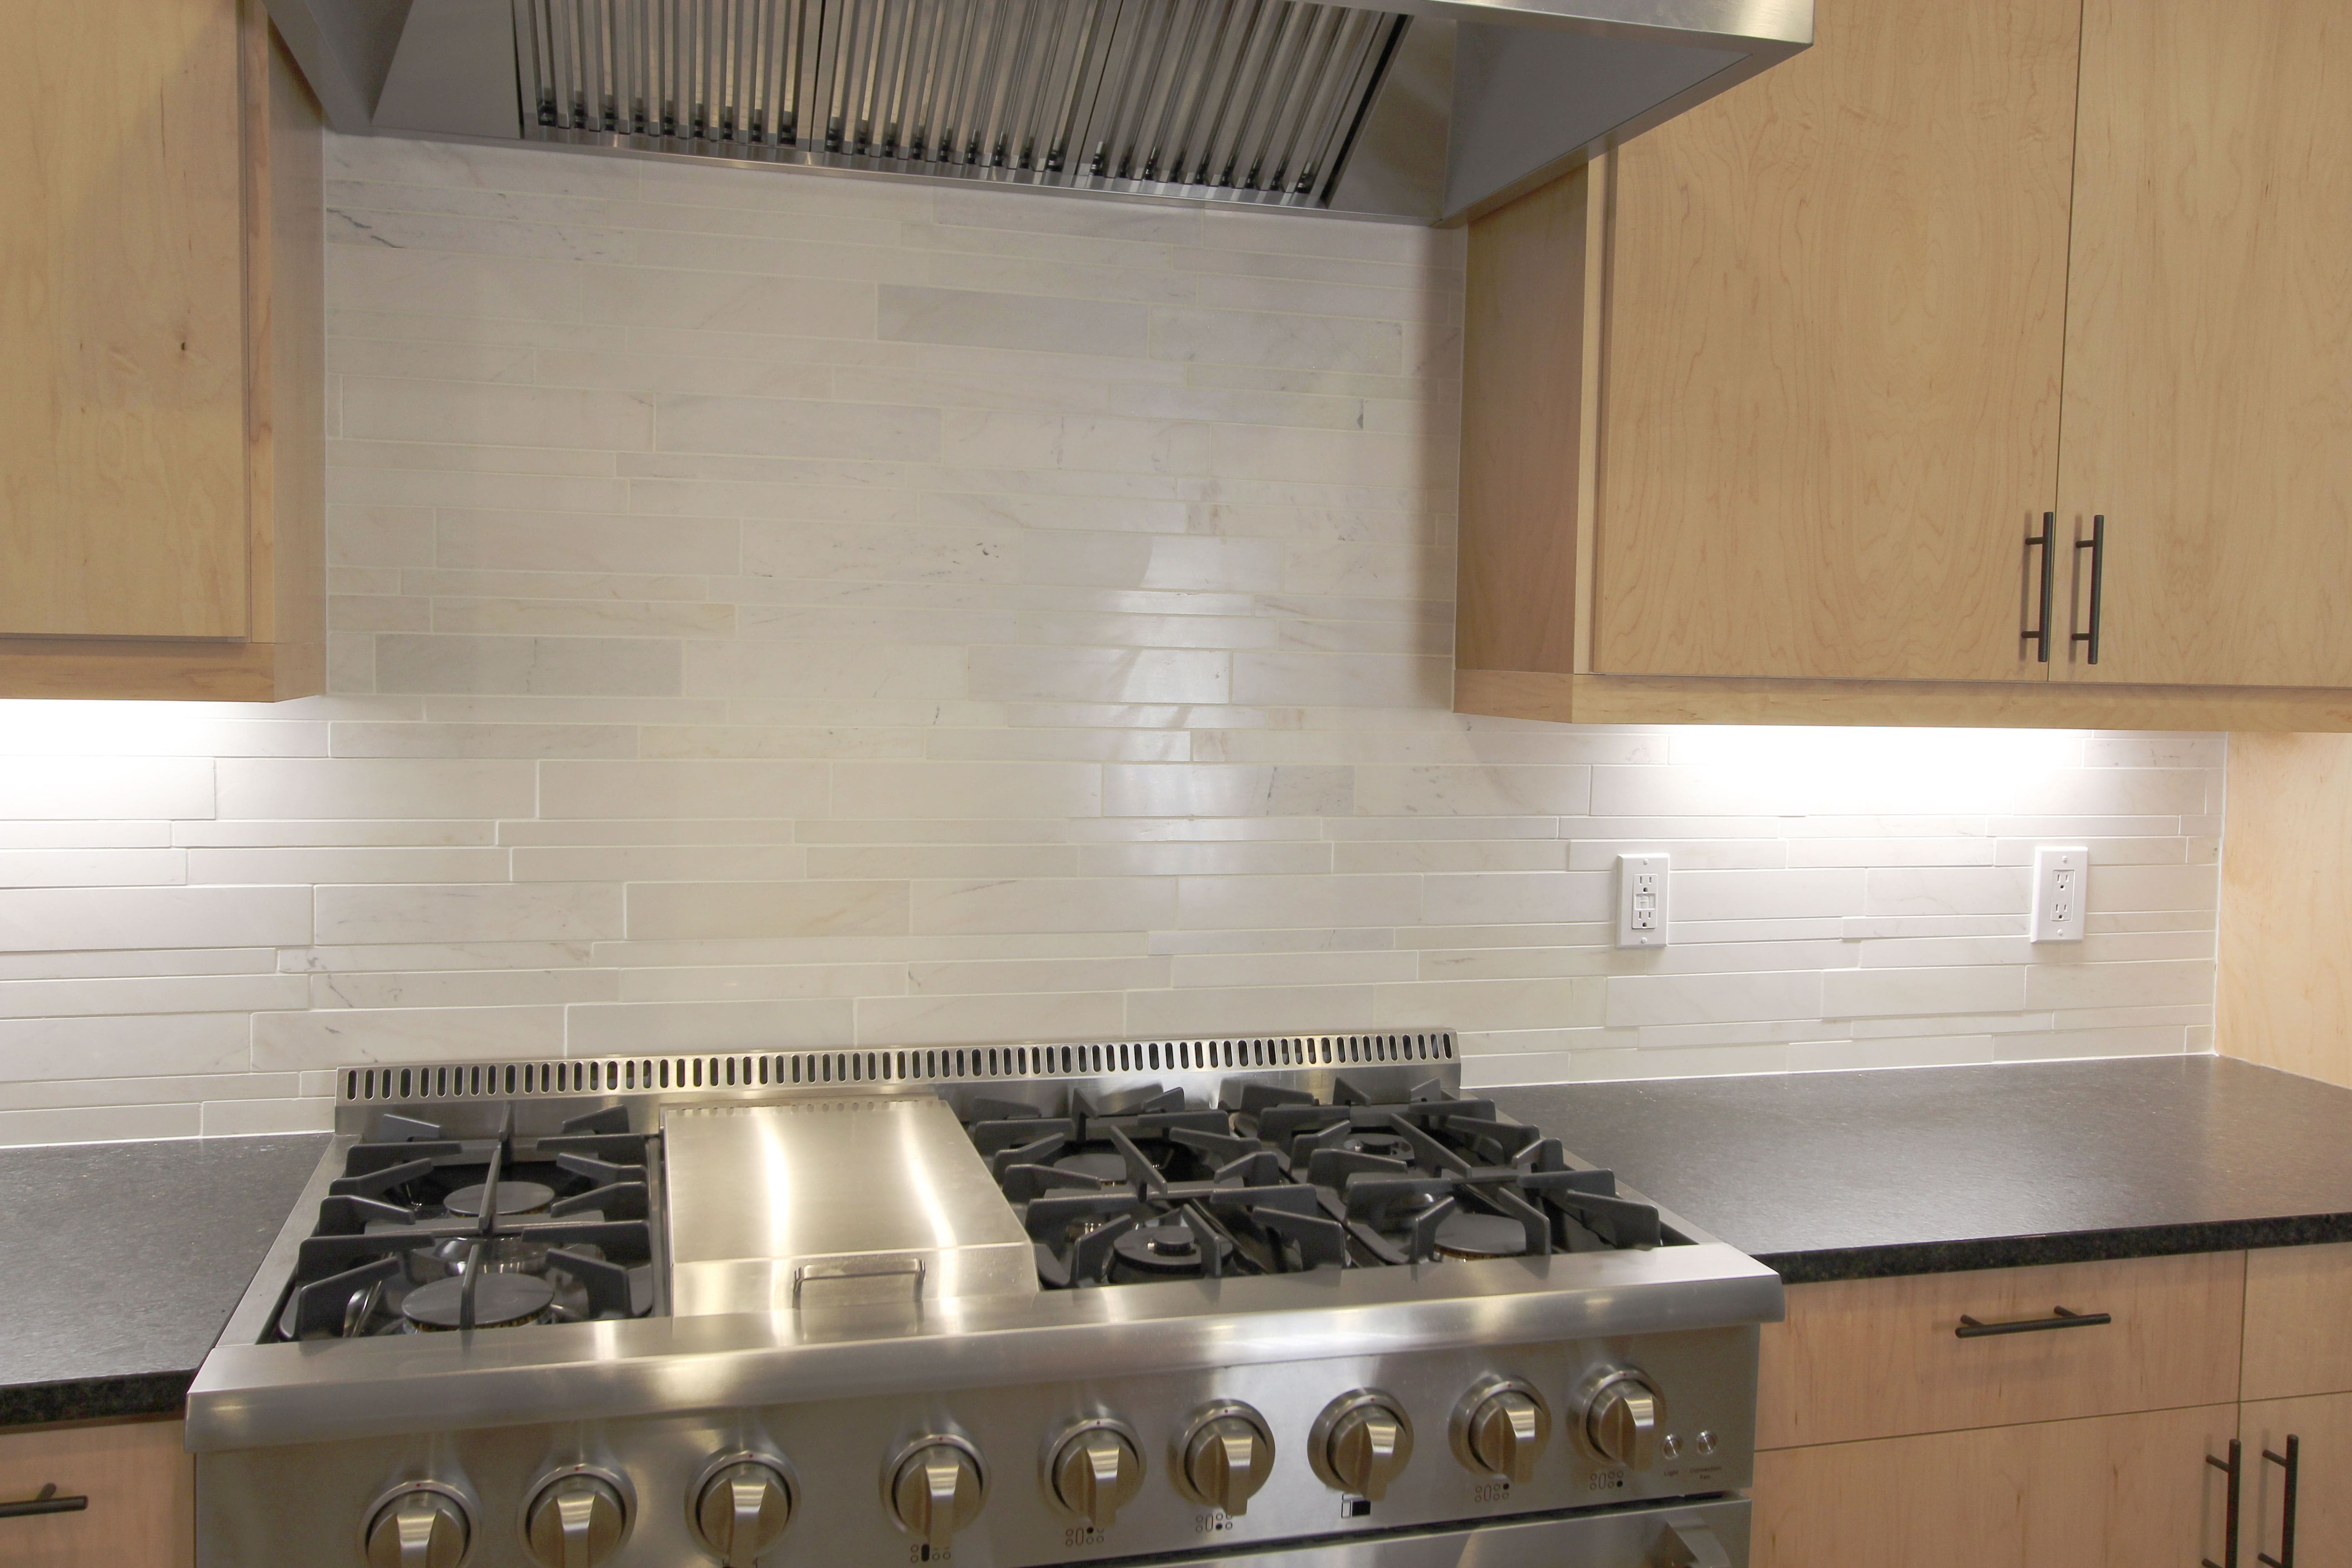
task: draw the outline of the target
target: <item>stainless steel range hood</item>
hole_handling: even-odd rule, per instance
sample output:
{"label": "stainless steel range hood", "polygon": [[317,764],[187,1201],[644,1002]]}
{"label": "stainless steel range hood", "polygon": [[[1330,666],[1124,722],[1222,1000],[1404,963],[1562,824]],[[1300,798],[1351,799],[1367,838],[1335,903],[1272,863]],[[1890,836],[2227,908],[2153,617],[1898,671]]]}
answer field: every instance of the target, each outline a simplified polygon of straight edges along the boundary
{"label": "stainless steel range hood", "polygon": [[268,8],[338,131],[553,144],[630,155],[704,157],[908,178],[978,182],[1135,199],[1202,201],[1445,224],[1477,215],[1802,49],[1811,42],[1812,0],[268,0]]}

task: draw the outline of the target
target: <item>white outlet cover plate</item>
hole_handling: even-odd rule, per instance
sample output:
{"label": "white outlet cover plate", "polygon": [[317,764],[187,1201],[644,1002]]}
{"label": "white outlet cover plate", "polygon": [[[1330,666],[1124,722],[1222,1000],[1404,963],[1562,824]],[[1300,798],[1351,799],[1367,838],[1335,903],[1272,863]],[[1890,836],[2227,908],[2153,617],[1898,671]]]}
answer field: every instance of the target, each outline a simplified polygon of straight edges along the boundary
{"label": "white outlet cover plate", "polygon": [[2078,942],[2084,940],[2090,852],[2084,847],[2043,847],[2036,848],[2032,886],[2032,940],[2033,943]]}
{"label": "white outlet cover plate", "polygon": [[1671,857],[1662,853],[1619,856],[1618,946],[1623,949],[1662,948],[1669,943],[1671,913]]}

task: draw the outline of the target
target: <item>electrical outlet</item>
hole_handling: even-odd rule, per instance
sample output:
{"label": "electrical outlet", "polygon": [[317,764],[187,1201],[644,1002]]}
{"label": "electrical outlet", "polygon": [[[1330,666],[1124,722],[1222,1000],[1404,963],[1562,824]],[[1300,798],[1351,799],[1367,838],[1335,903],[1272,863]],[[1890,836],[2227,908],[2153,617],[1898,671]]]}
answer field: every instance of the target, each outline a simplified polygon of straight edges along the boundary
{"label": "electrical outlet", "polygon": [[2080,847],[2039,847],[2035,851],[2031,941],[2035,943],[2080,942],[2084,940],[2088,870],[2088,848]]}
{"label": "electrical outlet", "polygon": [[1631,949],[1663,947],[1669,942],[1671,872],[1670,857],[1665,854],[1622,855],[1618,858],[1620,874],[1617,946]]}

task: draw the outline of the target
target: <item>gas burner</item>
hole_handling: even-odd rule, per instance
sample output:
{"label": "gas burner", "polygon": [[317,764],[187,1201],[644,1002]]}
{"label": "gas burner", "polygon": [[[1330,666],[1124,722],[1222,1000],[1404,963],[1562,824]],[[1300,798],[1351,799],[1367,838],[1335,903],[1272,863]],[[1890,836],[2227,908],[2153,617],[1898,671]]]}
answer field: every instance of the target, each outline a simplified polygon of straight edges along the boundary
{"label": "gas burner", "polygon": [[1052,1169],[1100,1181],[1117,1182],[1126,1178],[1129,1170],[1122,1156],[1115,1152],[1080,1152],[1057,1158],[1052,1162]]}
{"label": "gas burner", "polygon": [[1456,1210],[1443,1216],[1435,1230],[1435,1247],[1440,1254],[1457,1258],[1476,1259],[1519,1256],[1528,1250],[1525,1230],[1519,1222],[1498,1215]]}
{"label": "gas burner", "polygon": [[1361,1132],[1342,1139],[1338,1146],[1350,1152],[1410,1162],[1414,1158],[1415,1151],[1412,1140],[1400,1134]]}
{"label": "gas burner", "polygon": [[1328,1101],[1303,1089],[1259,1081],[1229,1085],[1229,1101],[1216,1108],[1187,1105],[1181,1091],[1152,1085],[1096,1099],[1074,1088],[1063,1117],[1027,1104],[976,1098],[966,1106],[966,1131],[1032,1237],[1041,1281],[1051,1289],[1335,1268],[1356,1268],[1655,1247],[1667,1239],[1654,1206],[1619,1195],[1612,1172],[1574,1165],[1557,1141],[1497,1115],[1492,1100],[1460,1097],[1432,1082],[1382,1102],[1341,1077]]}
{"label": "gas burner", "polygon": [[[542,1213],[555,1199],[553,1188],[530,1181],[502,1181],[497,1190],[497,1212],[500,1217]],[[442,1201],[442,1206],[449,1215],[471,1217],[481,1215],[485,1188],[478,1183],[451,1191]]]}
{"label": "gas burner", "polygon": [[[1202,1236],[1179,1217],[1127,1230],[1113,1241],[1115,1256],[1112,1279],[1127,1277],[1156,1279],[1200,1277],[1204,1271]],[[1220,1265],[1234,1253],[1234,1243],[1210,1233]]]}
{"label": "gas burner", "polygon": [[[486,1272],[475,1283],[474,1326],[482,1329],[546,1321],[558,1296],[555,1287],[545,1279],[531,1275]],[[421,1332],[458,1331],[463,1320],[463,1300],[467,1281],[455,1276],[409,1290],[400,1306],[401,1317]]]}

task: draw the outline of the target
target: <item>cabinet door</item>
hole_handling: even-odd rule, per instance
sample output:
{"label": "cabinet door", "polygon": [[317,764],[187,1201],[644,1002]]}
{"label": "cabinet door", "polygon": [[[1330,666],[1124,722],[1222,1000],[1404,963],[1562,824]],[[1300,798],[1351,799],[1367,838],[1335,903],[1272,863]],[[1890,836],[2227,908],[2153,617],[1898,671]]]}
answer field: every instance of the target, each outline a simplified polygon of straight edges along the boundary
{"label": "cabinet door", "polygon": [[2054,503],[2079,0],[1817,0],[1813,48],[1622,148],[1615,180],[1592,667],[1601,673],[2013,680],[2046,679],[2019,635],[2028,618],[2029,536]]}
{"label": "cabinet door", "polygon": [[181,1568],[194,1561],[194,1466],[183,1447],[183,1427],[178,1422],[147,1422],[0,1434],[0,1501],[27,1500],[53,1484],[60,1496],[87,1498],[84,1510],[0,1519],[0,1561],[15,1568]]}
{"label": "cabinet door", "polygon": [[243,180],[237,0],[26,0],[7,6],[7,46],[0,50],[0,100],[18,106],[16,148],[0,163],[0,634],[234,638],[247,631]]}
{"label": "cabinet door", "polygon": [[2242,1455],[2247,1472],[2242,1559],[2251,1563],[2258,1552],[2284,1562],[2285,1468],[2290,1438],[2294,1439],[2297,1468],[2293,1568],[2352,1568],[2352,1394],[2246,1404],[2242,1415]]}
{"label": "cabinet door", "polygon": [[[2352,687],[2352,618],[2341,611],[2352,571],[2352,12],[2339,0],[2088,0],[2084,20],[2081,121],[2064,404],[2061,526],[2087,538],[2095,515],[2107,518],[2100,663],[2064,666],[2076,680],[2230,685]],[[2078,587],[2077,616],[2088,616],[2088,583]]]}
{"label": "cabinet door", "polygon": [[2230,1405],[1771,1451],[1757,1456],[1752,1568],[2094,1568],[2097,1565],[2195,1565],[2202,1557],[2221,1561],[2227,1483],[2205,1458],[2224,1456],[2237,1427],[2237,1406]]}

